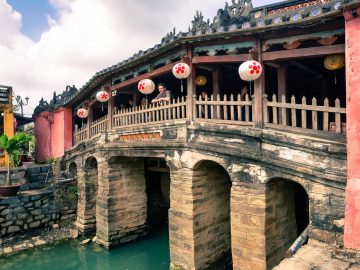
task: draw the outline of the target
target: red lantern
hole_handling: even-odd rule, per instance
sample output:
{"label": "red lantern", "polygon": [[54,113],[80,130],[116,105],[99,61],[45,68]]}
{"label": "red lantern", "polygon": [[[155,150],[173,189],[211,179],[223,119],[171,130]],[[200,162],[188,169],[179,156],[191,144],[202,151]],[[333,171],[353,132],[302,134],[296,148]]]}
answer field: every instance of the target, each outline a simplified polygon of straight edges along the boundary
{"label": "red lantern", "polygon": [[88,110],[84,108],[79,108],[77,111],[77,115],[78,117],[83,119],[88,117]]}
{"label": "red lantern", "polygon": [[155,89],[155,83],[150,79],[142,79],[138,84],[138,90],[143,94],[148,95],[146,94],[151,94]]}
{"label": "red lantern", "polygon": [[247,61],[241,64],[238,71],[241,79],[245,81],[253,81],[257,79],[261,76],[262,72],[262,68],[261,64],[256,61],[252,60],[248,61]]}
{"label": "red lantern", "polygon": [[98,92],[97,91],[96,98],[98,101],[103,103],[104,102],[108,101],[109,99],[109,95],[106,91],[102,90]]}
{"label": "red lantern", "polygon": [[191,70],[188,64],[184,63],[179,63],[174,66],[172,71],[174,76],[179,79],[181,79],[181,92],[183,92],[183,86],[182,79],[185,79],[190,76]]}
{"label": "red lantern", "polygon": [[172,71],[174,76],[179,79],[184,79],[188,77],[190,75],[191,71],[189,65],[185,63],[179,63],[174,66]]}

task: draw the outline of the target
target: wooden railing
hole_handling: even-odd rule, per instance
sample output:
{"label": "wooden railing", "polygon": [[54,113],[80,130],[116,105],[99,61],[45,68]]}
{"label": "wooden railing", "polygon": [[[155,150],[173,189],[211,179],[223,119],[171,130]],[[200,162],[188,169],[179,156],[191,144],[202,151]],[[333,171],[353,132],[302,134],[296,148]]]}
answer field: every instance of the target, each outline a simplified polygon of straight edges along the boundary
{"label": "wooden railing", "polygon": [[116,112],[113,116],[113,127],[137,126],[152,123],[163,123],[172,120],[182,119],[186,119],[186,102],[185,97],[180,97],[182,98],[173,99],[167,104],[160,105],[154,104],[150,104],[146,106],[139,106],[127,109],[120,110]]}
{"label": "wooden railing", "polygon": [[341,108],[339,99],[336,99],[333,106],[330,106],[329,101],[326,97],[321,105],[317,105],[317,99],[313,98],[311,104],[307,104],[306,97],[302,97],[301,104],[297,104],[294,96],[291,97],[291,103],[286,102],[285,96],[282,96],[281,101],[277,101],[276,95],[273,95],[270,102],[265,95],[264,100],[264,127],[290,127],[293,129],[310,129],[318,131],[341,133],[346,133],[346,108]]}
{"label": "wooden railing", "polygon": [[94,121],[90,124],[90,137],[92,137],[96,135],[102,133],[100,132],[104,132],[108,130],[108,116],[106,115]]}
{"label": "wooden railing", "polygon": [[[193,98],[193,113],[192,117],[187,115],[187,102],[184,97],[171,100],[169,104],[150,104],[146,106],[139,106],[127,109],[116,111],[112,116],[112,126],[109,125],[109,118],[107,115],[90,123],[90,127],[86,126],[76,130],[74,134],[75,145],[108,130],[112,128],[139,126],[143,126],[153,123],[167,123],[172,120],[189,119],[195,121],[202,121],[216,123],[222,123],[240,125],[254,126],[254,103],[247,94],[244,99],[240,95],[234,96],[222,95],[204,97]],[[264,127],[295,131],[296,130],[309,133],[346,133],[346,108],[341,108],[339,98],[330,104],[326,97],[320,105],[314,97],[311,101],[311,104],[307,104],[306,97],[302,98],[301,103],[297,103],[294,95],[291,99],[290,103],[286,101],[284,95],[279,102],[274,94],[270,100],[264,95],[263,105]]]}
{"label": "wooden railing", "polygon": [[203,98],[200,95],[194,102],[194,120],[199,119],[206,121],[224,122],[230,124],[250,125],[254,125],[253,116],[253,102],[247,94],[242,101],[240,94],[236,96],[230,95],[229,98],[225,94],[221,99],[221,95],[207,97]]}
{"label": "wooden railing", "polygon": [[75,130],[74,135],[75,144],[77,144],[81,142],[86,140],[88,137],[88,129],[87,125],[85,125],[80,128]]}

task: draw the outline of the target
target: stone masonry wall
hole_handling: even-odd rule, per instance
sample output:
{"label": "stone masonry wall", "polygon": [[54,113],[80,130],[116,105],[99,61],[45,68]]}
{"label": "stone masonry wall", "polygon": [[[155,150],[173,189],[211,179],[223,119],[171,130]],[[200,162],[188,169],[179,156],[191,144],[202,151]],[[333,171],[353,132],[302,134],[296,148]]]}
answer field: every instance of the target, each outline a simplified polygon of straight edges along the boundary
{"label": "stone masonry wall", "polygon": [[110,159],[102,164],[98,195],[96,223],[97,231],[97,241],[106,247],[109,247],[128,242],[147,234],[147,203],[146,186],[144,168],[144,158],[135,158],[115,157]]}
{"label": "stone masonry wall", "polygon": [[233,269],[237,270],[243,269],[266,270],[265,256],[265,215],[266,201],[264,187],[249,184],[248,186],[233,182],[231,193],[231,234]]}
{"label": "stone masonry wall", "polygon": [[267,269],[271,269],[275,266],[285,257],[285,253],[297,237],[297,227],[295,209],[295,192],[294,183],[281,180],[274,180],[269,183],[267,187],[266,198],[266,249]]}
{"label": "stone masonry wall", "polygon": [[96,227],[96,202],[98,186],[98,172],[97,161],[93,160],[91,164],[86,164],[86,170],[78,170],[78,192],[79,196],[77,209],[78,208],[76,224],[80,231],[84,233],[95,231]]}
{"label": "stone masonry wall", "polygon": [[170,247],[171,269],[179,269],[178,267],[185,269],[194,269],[194,240],[193,211],[192,177],[193,173],[191,169],[187,168],[178,168],[172,167],[170,171],[171,178],[170,187],[170,199],[169,222],[169,235]]}
{"label": "stone masonry wall", "polygon": [[194,216],[195,260],[195,265],[196,269],[225,269],[225,265],[231,265],[231,250],[230,227],[230,195],[231,183],[230,178],[226,171],[219,165],[211,161],[204,161],[194,171],[193,180]]}
{"label": "stone masonry wall", "polygon": [[73,219],[76,215],[76,203],[73,203],[66,198],[59,198],[53,191],[45,190],[32,190],[30,191],[25,191],[17,196],[0,199],[0,235],[2,236],[27,230],[32,229],[49,226],[57,223],[63,220]]}

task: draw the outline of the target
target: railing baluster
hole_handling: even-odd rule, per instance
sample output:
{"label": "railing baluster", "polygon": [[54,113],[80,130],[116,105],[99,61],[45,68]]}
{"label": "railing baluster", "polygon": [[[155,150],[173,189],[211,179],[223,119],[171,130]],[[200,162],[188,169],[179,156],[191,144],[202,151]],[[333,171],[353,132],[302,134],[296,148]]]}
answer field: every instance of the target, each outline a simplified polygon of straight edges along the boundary
{"label": "railing baluster", "polygon": [[[250,120],[250,114],[249,105],[246,105],[245,108],[245,121],[248,123]],[[250,95],[246,94],[245,99],[246,102],[249,102],[249,96]]]}
{"label": "railing baluster", "polygon": [[[281,117],[282,125],[285,126],[287,125],[287,114],[286,109],[285,107],[281,107]],[[286,100],[285,95],[282,95],[281,102],[282,105],[285,105],[286,104]]]}
{"label": "railing baluster", "polygon": [[239,104],[241,104],[241,95],[239,94],[238,93],[237,99],[237,103],[238,105],[236,106],[237,108],[237,113],[238,121],[242,121],[242,114],[241,105],[240,106]]}
{"label": "railing baluster", "polygon": [[[295,108],[291,108],[291,123],[292,127],[296,127],[297,126],[296,119],[296,110]],[[294,105],[295,107],[296,103],[295,96],[292,96],[291,99],[291,105]]]}
{"label": "railing baluster", "polygon": [[272,108],[273,110],[273,122],[274,124],[278,124],[278,107],[276,107],[277,103],[277,98],[275,94],[272,97],[272,102],[276,104],[275,105],[274,104]]}
{"label": "railing baluster", "polygon": [[223,110],[224,120],[228,120],[228,116],[227,103],[227,96],[225,93],[223,100]]}
{"label": "railing baluster", "polygon": [[177,119],[181,119],[182,117],[180,115],[180,106],[181,104],[179,96],[177,99],[176,114],[177,112]]}
{"label": "railing baluster", "polygon": [[[335,119],[336,131],[337,133],[341,133],[341,114],[337,112],[335,114]],[[335,101],[335,108],[340,108],[340,100],[337,98]]]}
{"label": "railing baluster", "polygon": [[206,94],[205,99],[205,103],[204,107],[205,119],[208,119],[208,105],[207,104],[208,100],[208,96]]}
{"label": "railing baluster", "polygon": [[[324,111],[323,114],[323,131],[329,131],[329,113],[326,111]],[[329,106],[329,102],[328,98],[325,98],[324,101],[324,107],[326,110]]]}
{"label": "railing baluster", "polygon": [[218,93],[216,100],[217,101],[216,105],[217,103],[216,108],[216,119],[221,119],[220,114],[220,104],[219,106],[220,102],[220,96]]}
{"label": "railing baluster", "polygon": [[306,107],[307,103],[306,105],[306,99],[303,95],[302,100],[302,104],[301,104],[304,109],[301,110],[301,116],[302,128],[307,128],[307,113],[305,108],[303,107]]}
{"label": "railing baluster", "polygon": [[[317,111],[313,110],[312,111],[312,129],[317,130],[318,130],[318,122]],[[317,101],[315,97],[313,97],[312,102],[312,109],[315,109],[317,105]]]}
{"label": "railing baluster", "polygon": [[177,119],[176,114],[176,101],[174,98],[172,104],[173,104],[172,111],[172,117],[173,119]]}
{"label": "railing baluster", "polygon": [[181,108],[181,110],[182,118],[186,118],[185,111],[186,108],[185,105],[186,107],[185,98],[183,95],[181,98],[181,105],[182,103]]}
{"label": "railing baluster", "polygon": [[[210,106],[211,119],[214,119],[215,118],[214,113],[214,106],[212,103]],[[210,101],[213,102],[214,101],[214,97],[212,94],[210,97]]]}
{"label": "railing baluster", "polygon": [[199,95],[197,100],[195,99],[197,102],[195,102],[199,105],[196,107],[195,105],[195,111],[197,111],[197,113],[195,113],[195,118],[203,118],[202,115],[202,107],[201,103],[202,97],[203,96]]}
{"label": "railing baluster", "polygon": [[269,123],[268,107],[268,103],[267,105],[268,99],[266,94],[264,94],[263,99],[263,109],[264,119],[264,123]]}

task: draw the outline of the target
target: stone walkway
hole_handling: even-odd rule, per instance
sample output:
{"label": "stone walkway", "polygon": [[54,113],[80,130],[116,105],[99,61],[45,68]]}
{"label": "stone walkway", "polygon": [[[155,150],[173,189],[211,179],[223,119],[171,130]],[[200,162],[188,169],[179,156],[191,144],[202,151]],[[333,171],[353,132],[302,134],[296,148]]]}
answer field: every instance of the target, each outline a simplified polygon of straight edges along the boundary
{"label": "stone walkway", "polygon": [[9,255],[16,252],[24,250],[33,248],[37,246],[45,245],[49,244],[65,239],[70,238],[70,228],[73,227],[69,225],[59,228],[55,226],[52,228],[46,228],[34,230],[16,234],[12,236],[7,236],[1,239],[0,240],[0,257],[3,256]]}
{"label": "stone walkway", "polygon": [[346,254],[336,250],[332,247],[328,245],[318,242],[314,240],[310,240],[308,244],[299,249],[293,257],[284,259],[280,264],[272,270],[360,270],[360,254],[351,256],[347,256]]}

